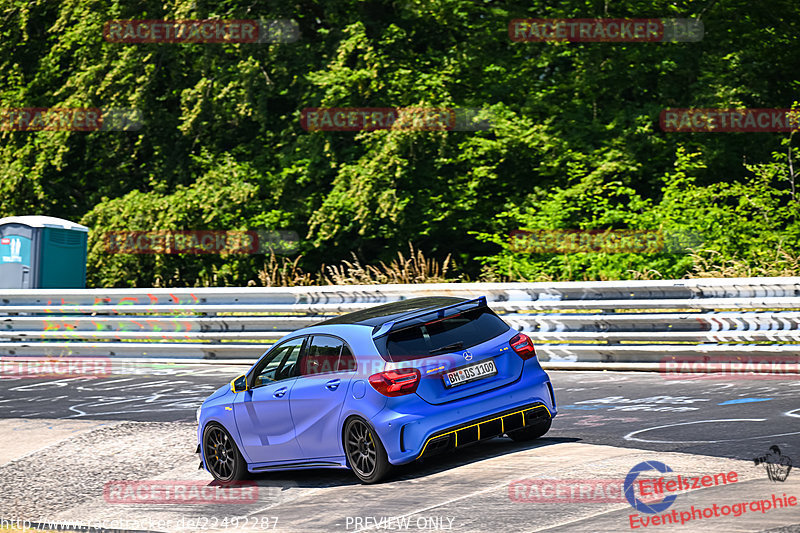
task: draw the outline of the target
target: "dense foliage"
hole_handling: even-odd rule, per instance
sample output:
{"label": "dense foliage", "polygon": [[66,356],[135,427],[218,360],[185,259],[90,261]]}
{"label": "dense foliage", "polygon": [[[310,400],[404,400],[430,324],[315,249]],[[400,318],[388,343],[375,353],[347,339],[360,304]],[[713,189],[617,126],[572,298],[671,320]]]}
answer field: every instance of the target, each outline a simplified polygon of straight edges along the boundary
{"label": "dense foliage", "polygon": [[[791,272],[800,251],[795,183],[798,153],[789,133],[666,133],[659,128],[659,112],[666,107],[789,108],[799,99],[800,4],[793,0],[563,2],[467,0],[298,0],[291,2],[172,0],[167,2],[118,0],[0,0],[0,107],[127,107],[141,110],[143,128],[128,132],[0,131],[0,215],[46,214],[78,221],[90,227],[89,284],[99,286],[257,283],[266,256],[126,255],[105,253],[102,236],[109,230],[190,229],[289,229],[300,234],[300,265],[309,272],[356,255],[367,265],[390,260],[411,242],[432,258],[452,257],[457,273],[466,279],[596,279],[738,273]],[[704,40],[694,43],[512,43],[507,32],[511,18],[658,17],[699,18],[705,26]],[[113,19],[208,19],[295,19],[302,35],[296,42],[264,44],[132,44],[107,42],[103,37],[103,23]],[[381,106],[480,107],[494,116],[491,131],[439,131],[307,132],[300,127],[300,110],[309,107]],[[683,253],[524,254],[510,248],[508,232],[517,229],[646,229],[699,236]]]}

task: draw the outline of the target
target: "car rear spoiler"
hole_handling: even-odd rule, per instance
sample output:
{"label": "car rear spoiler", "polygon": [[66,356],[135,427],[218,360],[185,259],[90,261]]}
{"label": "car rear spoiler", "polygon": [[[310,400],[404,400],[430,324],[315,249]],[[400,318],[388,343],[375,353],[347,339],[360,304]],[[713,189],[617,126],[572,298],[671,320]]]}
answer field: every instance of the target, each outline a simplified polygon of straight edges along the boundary
{"label": "car rear spoiler", "polygon": [[485,295],[477,298],[438,308],[433,310],[427,309],[403,318],[396,320],[387,322],[375,328],[372,335],[374,340],[389,334],[390,332],[440,320],[470,310],[484,307],[489,308]]}

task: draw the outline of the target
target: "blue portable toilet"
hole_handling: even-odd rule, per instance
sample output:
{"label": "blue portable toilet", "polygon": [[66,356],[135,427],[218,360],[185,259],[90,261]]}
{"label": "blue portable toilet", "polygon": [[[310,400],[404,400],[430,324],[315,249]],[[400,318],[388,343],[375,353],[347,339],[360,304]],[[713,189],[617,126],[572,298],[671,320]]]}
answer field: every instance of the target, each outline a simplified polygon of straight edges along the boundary
{"label": "blue portable toilet", "polygon": [[16,216],[0,218],[0,288],[85,288],[86,276],[88,228],[64,219],[46,216]]}

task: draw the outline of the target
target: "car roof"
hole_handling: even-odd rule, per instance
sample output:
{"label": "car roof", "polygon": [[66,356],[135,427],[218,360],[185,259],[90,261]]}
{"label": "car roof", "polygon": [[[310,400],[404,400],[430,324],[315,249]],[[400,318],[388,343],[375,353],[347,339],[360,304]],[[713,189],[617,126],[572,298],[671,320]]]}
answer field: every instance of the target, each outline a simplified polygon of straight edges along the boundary
{"label": "car roof", "polygon": [[315,326],[349,324],[376,327],[393,320],[397,320],[409,315],[415,314],[420,311],[453,305],[468,300],[456,297],[432,296],[434,297],[421,297],[397,301],[346,314],[320,322]]}

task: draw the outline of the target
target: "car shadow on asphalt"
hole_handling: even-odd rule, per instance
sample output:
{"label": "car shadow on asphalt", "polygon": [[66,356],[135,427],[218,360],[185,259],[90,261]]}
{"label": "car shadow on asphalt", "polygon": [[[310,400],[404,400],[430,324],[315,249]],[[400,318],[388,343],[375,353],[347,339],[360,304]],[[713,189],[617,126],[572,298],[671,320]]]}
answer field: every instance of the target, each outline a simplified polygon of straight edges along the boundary
{"label": "car shadow on asphalt", "polygon": [[481,461],[524,451],[563,443],[578,442],[581,438],[551,437],[544,437],[528,442],[516,442],[507,437],[498,437],[468,445],[462,448],[404,465],[398,468],[391,480],[405,480],[418,478],[467,465]]}
{"label": "car shadow on asphalt", "polygon": [[[415,479],[489,459],[533,449],[564,443],[579,442],[581,438],[545,437],[529,442],[516,442],[507,437],[498,437],[472,444],[405,465],[397,467],[385,483]],[[310,469],[304,470],[275,472],[259,474],[253,478],[260,487],[306,488],[324,488],[362,484],[351,471],[343,469]]]}

